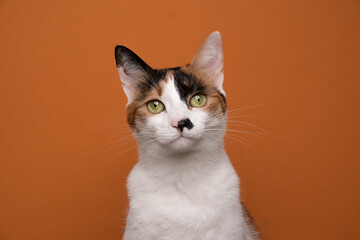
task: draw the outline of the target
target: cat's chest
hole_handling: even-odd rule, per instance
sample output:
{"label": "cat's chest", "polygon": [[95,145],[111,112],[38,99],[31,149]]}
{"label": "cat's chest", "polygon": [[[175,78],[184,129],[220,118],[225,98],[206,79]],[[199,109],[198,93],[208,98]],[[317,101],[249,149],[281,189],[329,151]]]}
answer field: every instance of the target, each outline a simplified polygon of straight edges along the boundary
{"label": "cat's chest", "polygon": [[225,207],[230,207],[234,201],[238,202],[238,179],[236,175],[233,171],[226,169],[220,169],[212,175],[205,177],[200,177],[192,180],[182,178],[175,178],[170,182],[162,181],[158,179],[155,180],[147,177],[141,172],[135,169],[129,178],[130,207],[142,221],[156,221],[156,219],[162,222],[187,222],[187,224],[196,224],[200,222],[204,223],[205,219],[209,224],[216,221],[223,211],[226,211]]}
{"label": "cat's chest", "polygon": [[132,198],[130,202],[131,210],[139,223],[152,226],[154,228],[161,226],[161,228],[173,227],[175,225],[180,225],[186,228],[190,227],[202,228],[206,226],[213,225],[220,216],[222,211],[221,206],[225,199],[221,199],[219,194],[214,193],[210,190],[205,188],[196,192],[192,191],[195,189],[184,189],[183,186],[173,186],[171,187],[164,187],[160,190],[149,193],[142,193]]}

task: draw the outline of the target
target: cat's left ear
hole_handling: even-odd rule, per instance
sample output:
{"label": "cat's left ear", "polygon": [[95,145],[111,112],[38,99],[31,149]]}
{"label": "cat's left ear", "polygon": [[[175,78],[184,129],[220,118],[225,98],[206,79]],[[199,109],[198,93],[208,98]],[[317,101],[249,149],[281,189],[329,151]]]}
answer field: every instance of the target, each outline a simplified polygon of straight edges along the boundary
{"label": "cat's left ear", "polygon": [[214,81],[213,83],[221,93],[225,95],[222,85],[223,85],[224,75],[223,66],[224,58],[222,44],[221,36],[219,32],[215,31],[207,37],[194,57],[190,65],[196,69],[200,71]]}

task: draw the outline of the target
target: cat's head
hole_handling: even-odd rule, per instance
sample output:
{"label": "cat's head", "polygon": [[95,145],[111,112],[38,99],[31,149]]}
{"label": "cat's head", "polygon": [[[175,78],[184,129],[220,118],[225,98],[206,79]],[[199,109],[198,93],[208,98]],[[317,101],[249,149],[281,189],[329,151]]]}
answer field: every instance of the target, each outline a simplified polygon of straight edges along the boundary
{"label": "cat's head", "polygon": [[195,150],[201,148],[216,148],[222,141],[226,125],[225,121],[227,108],[225,98],[225,93],[222,86],[224,77],[223,70],[223,53],[221,37],[219,32],[213,32],[203,43],[190,64],[182,67],[163,69],[153,69],[132,51],[123,46],[116,46],[115,51],[116,63],[124,91],[128,99],[127,108],[127,120],[137,139],[141,150],[156,154],[160,152],[174,153]]}

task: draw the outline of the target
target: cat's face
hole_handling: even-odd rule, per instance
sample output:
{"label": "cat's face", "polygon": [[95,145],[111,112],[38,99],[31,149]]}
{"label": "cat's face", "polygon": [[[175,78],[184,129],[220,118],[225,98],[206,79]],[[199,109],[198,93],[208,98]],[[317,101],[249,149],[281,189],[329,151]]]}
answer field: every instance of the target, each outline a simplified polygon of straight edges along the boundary
{"label": "cat's face", "polygon": [[143,88],[139,86],[135,98],[128,106],[128,121],[133,128],[138,139],[149,144],[153,144],[160,145],[170,150],[182,150],[199,147],[202,142],[207,142],[210,138],[219,137],[219,131],[225,127],[225,121],[226,105],[224,95],[213,86],[191,72],[187,66],[183,68],[171,70],[159,70],[165,72],[160,74],[154,74],[159,78],[155,85],[150,88]]}
{"label": "cat's face", "polygon": [[223,59],[220,35],[217,31],[208,37],[201,47],[197,54],[189,65],[179,68],[155,70],[150,67],[131,51],[123,46],[116,46],[116,61],[125,92],[128,98],[127,111],[128,122],[134,133],[141,147],[150,154],[156,154],[160,152],[181,152],[195,150],[201,148],[213,148],[222,141],[225,128],[226,109],[225,94],[222,88],[223,74]]}

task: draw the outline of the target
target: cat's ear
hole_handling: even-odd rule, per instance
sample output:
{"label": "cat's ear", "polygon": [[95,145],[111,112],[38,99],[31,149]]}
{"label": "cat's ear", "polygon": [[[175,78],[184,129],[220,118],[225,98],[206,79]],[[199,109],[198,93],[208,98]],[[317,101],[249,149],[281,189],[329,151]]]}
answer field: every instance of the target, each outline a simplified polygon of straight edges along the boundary
{"label": "cat's ear", "polygon": [[207,37],[194,57],[190,65],[196,69],[200,71],[214,81],[213,83],[221,93],[225,94],[222,86],[224,78],[223,65],[224,58],[222,44],[221,36],[219,32],[215,31]]}
{"label": "cat's ear", "polygon": [[137,92],[139,84],[143,81],[147,81],[149,74],[151,74],[152,68],[145,63],[142,59],[129,49],[123,46],[115,46],[115,55],[116,63],[120,79],[122,83],[123,89],[128,99],[128,104],[133,101],[136,95],[136,90]]}

